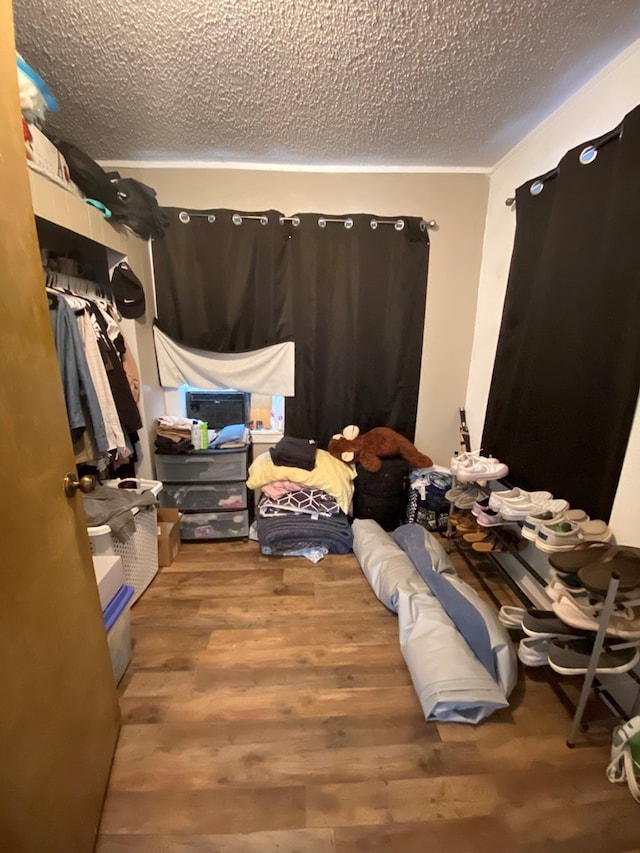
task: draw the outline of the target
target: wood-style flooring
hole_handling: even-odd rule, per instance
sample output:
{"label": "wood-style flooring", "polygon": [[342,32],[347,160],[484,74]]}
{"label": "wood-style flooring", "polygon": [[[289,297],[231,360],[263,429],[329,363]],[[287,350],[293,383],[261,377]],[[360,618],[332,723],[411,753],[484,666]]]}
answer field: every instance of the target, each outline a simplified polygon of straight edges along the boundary
{"label": "wood-style flooring", "polygon": [[[315,566],[303,558],[264,558],[254,542],[184,544],[174,565],[162,570],[132,610],[133,660],[120,686],[123,724],[106,799],[96,853],[447,853],[551,853],[629,853],[640,850],[640,809],[624,786],[609,783],[605,775],[611,733],[605,726],[592,727],[573,751],[564,746],[571,720],[539,670],[522,672],[510,707],[477,726],[425,722],[398,646],[396,617],[377,601],[353,556],[328,556]],[[516,603],[497,579],[487,581],[505,603]],[[476,584],[460,560],[460,574]]]}

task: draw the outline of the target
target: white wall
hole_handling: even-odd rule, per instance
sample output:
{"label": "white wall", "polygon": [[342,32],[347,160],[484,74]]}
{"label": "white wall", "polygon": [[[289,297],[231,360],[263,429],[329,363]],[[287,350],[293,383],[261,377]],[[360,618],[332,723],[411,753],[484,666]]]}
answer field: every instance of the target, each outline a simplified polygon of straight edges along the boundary
{"label": "white wall", "polygon": [[[616,126],[624,115],[640,103],[640,39],[626,50],[542,123],[497,164],[491,175],[473,344],[466,401],[467,418],[474,447],[478,447],[481,438],[500,323],[515,230],[515,212],[505,205],[505,199],[514,195],[514,190],[528,179],[544,173],[555,166],[567,150]],[[638,497],[637,482],[640,471],[640,416],[637,411],[613,509],[610,524],[619,542],[640,545],[640,501]]]}

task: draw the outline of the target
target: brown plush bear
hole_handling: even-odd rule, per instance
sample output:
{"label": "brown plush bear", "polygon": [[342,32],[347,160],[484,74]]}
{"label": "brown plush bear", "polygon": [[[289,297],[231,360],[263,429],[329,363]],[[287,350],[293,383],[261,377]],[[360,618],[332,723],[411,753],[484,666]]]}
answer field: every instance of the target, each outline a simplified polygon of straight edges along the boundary
{"label": "brown plush bear", "polygon": [[334,435],[328,444],[328,452],[335,457],[347,463],[359,461],[365,470],[372,472],[380,470],[382,463],[381,458],[400,456],[406,460],[414,469],[430,467],[433,463],[429,457],[419,452],[413,443],[391,428],[383,427],[377,427],[364,434],[360,434],[359,427],[351,425],[344,428],[343,433]]}

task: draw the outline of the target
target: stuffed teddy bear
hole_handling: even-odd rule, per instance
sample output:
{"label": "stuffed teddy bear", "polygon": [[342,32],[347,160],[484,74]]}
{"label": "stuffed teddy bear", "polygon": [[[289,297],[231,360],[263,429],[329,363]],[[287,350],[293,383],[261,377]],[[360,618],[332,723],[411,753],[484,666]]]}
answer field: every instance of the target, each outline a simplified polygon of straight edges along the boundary
{"label": "stuffed teddy bear", "polygon": [[433,463],[429,457],[419,452],[413,443],[391,428],[383,427],[377,427],[361,435],[358,426],[351,425],[344,428],[343,433],[334,435],[328,444],[328,452],[336,458],[347,463],[359,461],[365,470],[376,473],[382,466],[381,458],[400,456],[406,460],[414,469],[430,467]]}

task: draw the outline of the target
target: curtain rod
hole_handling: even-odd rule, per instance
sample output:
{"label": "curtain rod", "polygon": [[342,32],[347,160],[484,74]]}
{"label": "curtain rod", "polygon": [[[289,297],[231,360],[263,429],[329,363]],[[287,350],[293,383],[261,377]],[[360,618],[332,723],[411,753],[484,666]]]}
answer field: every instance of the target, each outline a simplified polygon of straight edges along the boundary
{"label": "curtain rod", "polygon": [[[578,158],[580,165],[587,166],[594,162],[600,149],[609,142],[618,141],[622,138],[624,129],[623,122],[617,127],[591,142],[581,149]],[[535,196],[540,194],[543,189],[545,181],[557,177],[559,173],[559,168],[551,170],[540,177],[533,180],[529,188],[530,194]],[[516,201],[515,197],[509,197],[505,199],[505,205],[509,207],[513,207]]]}
{"label": "curtain rod", "polygon": [[[236,225],[241,225],[244,220],[257,220],[262,225],[268,225],[269,219],[266,214],[259,215],[234,213],[230,220]],[[379,225],[389,224],[394,226],[395,230],[402,231],[405,227],[405,222],[403,218],[394,219],[378,219],[372,218],[369,223],[371,229],[376,230]],[[217,220],[215,214],[210,214],[195,212],[189,212],[182,210],[178,215],[178,219],[184,224],[188,223],[192,217],[206,218],[209,223],[213,223]],[[342,223],[346,229],[352,229],[354,222],[352,218],[319,217],[317,223],[319,227],[325,228],[328,223]],[[298,227],[301,221],[299,216],[288,217],[279,216],[279,225],[290,221],[294,227]],[[436,220],[422,220],[420,222],[420,230],[434,229],[438,228]]]}

